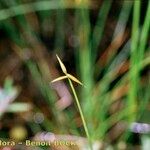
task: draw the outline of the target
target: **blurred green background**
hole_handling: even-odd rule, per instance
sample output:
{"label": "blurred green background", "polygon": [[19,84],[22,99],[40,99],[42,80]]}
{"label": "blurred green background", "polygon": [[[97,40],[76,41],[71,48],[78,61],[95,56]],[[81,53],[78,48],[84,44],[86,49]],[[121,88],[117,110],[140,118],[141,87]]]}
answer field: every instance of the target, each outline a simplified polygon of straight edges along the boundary
{"label": "blurred green background", "polygon": [[[63,74],[56,58],[57,53],[66,67],[68,72],[79,79],[85,85],[83,86],[73,83],[80,102],[87,125],[93,146],[93,150],[149,150],[150,146],[150,116],[150,31],[150,0],[65,0],[0,0],[0,140],[26,141],[24,139],[52,140],[55,135],[55,139],[74,139],[77,143],[78,147],[61,147],[65,150],[70,149],[89,149],[82,121],[68,82],[64,80],[53,83],[50,82]],[[12,147],[8,149],[34,149],[23,145]],[[33,148],[37,149],[50,149],[49,147]],[[59,146],[51,149],[62,149]],[[1,145],[0,149],[5,149]]]}

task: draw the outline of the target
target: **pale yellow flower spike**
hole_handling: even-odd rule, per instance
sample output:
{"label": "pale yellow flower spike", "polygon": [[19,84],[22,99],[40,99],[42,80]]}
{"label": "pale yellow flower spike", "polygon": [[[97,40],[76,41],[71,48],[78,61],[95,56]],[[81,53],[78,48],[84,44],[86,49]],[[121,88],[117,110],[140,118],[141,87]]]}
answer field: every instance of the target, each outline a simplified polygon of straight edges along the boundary
{"label": "pale yellow flower spike", "polygon": [[67,78],[70,79],[75,82],[81,85],[83,85],[79,80],[70,74],[68,74],[65,66],[62,62],[58,55],[56,55],[56,56],[58,60],[60,65],[63,72],[66,76],[62,76],[57,78],[50,82],[52,82],[53,83]]}
{"label": "pale yellow flower spike", "polygon": [[51,81],[51,83],[52,83],[65,79],[69,77],[66,76],[63,76],[59,77]]}
{"label": "pale yellow flower spike", "polygon": [[58,55],[56,53],[56,56],[58,60],[62,70],[64,74],[67,74],[67,71],[65,66],[62,62]]}
{"label": "pale yellow flower spike", "polygon": [[79,80],[70,74],[67,73],[68,78],[74,81],[75,82],[80,83],[78,84],[83,85]]}

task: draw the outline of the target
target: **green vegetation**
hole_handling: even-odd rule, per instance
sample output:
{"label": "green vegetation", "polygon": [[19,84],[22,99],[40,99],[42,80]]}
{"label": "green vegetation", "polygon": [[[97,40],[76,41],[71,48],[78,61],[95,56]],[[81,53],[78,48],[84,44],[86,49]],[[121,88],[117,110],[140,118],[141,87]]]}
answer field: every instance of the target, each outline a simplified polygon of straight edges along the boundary
{"label": "green vegetation", "polygon": [[[150,106],[150,77],[149,73],[150,61],[150,49],[149,45],[150,31],[150,0],[145,2],[138,0],[133,1],[125,0],[120,1],[106,0],[96,0],[92,1],[88,0],[75,0],[71,1],[67,0],[28,0],[24,1],[20,0],[2,0],[0,3],[0,61],[0,83],[5,83],[0,94],[0,106],[4,99],[1,95],[6,87],[11,89],[7,77],[10,76],[14,80],[14,84],[18,86],[20,94],[11,105],[8,101],[8,108],[0,118],[2,120],[11,120],[11,115],[18,118],[18,124],[25,126],[26,130],[32,132],[25,138],[31,138],[44,131],[53,133],[57,135],[69,135],[88,138],[92,149],[97,140],[99,144],[104,144],[104,149],[110,147],[121,150],[120,145],[122,144],[125,148],[123,149],[129,149],[142,144],[138,142],[135,145],[134,136],[140,139],[144,143],[149,137],[150,130],[134,135],[134,130],[131,126],[136,122],[143,123],[150,125],[149,115],[150,111],[149,104]],[[0,127],[0,138],[10,138],[9,131],[11,129],[3,130],[6,125],[4,121]],[[45,118],[41,122],[35,117],[37,113],[42,114],[39,118]],[[56,61],[56,54],[58,54],[57,58],[60,64]],[[141,149],[146,150],[144,144]],[[62,80],[67,78],[69,82]],[[75,99],[76,103],[71,99]],[[14,118],[13,122],[17,122]],[[30,117],[27,116],[30,112]],[[80,84],[84,86],[78,86]]]}

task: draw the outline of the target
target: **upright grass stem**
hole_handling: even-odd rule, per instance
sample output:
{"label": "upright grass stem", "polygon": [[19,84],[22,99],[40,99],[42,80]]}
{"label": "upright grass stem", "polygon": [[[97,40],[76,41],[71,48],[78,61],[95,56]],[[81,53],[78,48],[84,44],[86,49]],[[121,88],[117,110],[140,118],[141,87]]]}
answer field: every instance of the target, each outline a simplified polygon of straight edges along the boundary
{"label": "upright grass stem", "polygon": [[71,80],[68,78],[69,84],[71,88],[73,94],[75,98],[78,109],[82,120],[84,129],[87,137],[90,145],[90,149],[92,150],[92,144],[91,140],[87,126],[84,116],[81,106],[79,102],[79,100],[74,87]]}
{"label": "upright grass stem", "polygon": [[92,143],[89,133],[87,126],[82,110],[81,106],[79,102],[79,100],[76,93],[75,89],[72,83],[72,81],[73,81],[81,85],[83,85],[78,79],[71,75],[72,74],[67,73],[67,70],[65,66],[57,54],[56,56],[57,58],[59,63],[62,70],[65,75],[66,76],[62,76],[57,78],[52,81],[52,83],[55,82],[62,80],[67,78],[69,82],[70,86],[76,101],[78,109],[79,109],[79,111],[83,124],[84,129],[89,142],[90,149],[92,150]]}
{"label": "upright grass stem", "polygon": [[[139,29],[140,13],[140,1],[134,1],[133,16],[132,33],[131,50],[131,56],[130,61],[131,59],[130,68],[130,88],[128,96],[128,107],[130,112],[132,113],[132,112],[137,110],[137,96],[139,88],[138,87],[140,78],[139,75],[139,65],[138,65],[140,61],[138,58],[139,48],[138,49],[139,35]],[[130,123],[136,119],[136,114],[129,116],[129,123]]]}

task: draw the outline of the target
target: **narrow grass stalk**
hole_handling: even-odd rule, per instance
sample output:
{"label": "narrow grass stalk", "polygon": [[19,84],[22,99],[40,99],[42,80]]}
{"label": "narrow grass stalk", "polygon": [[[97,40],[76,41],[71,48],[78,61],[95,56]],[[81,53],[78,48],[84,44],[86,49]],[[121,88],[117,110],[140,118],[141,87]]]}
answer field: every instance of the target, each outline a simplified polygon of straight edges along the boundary
{"label": "narrow grass stalk", "polygon": [[[128,96],[128,107],[130,112],[132,112],[137,109],[137,100],[136,102],[137,98],[138,88],[139,80],[138,65],[137,65],[139,60],[138,59],[138,54],[139,48],[138,50],[139,33],[139,27],[140,11],[140,1],[134,1],[133,17],[132,32],[131,50],[131,55],[130,74],[129,73],[130,80],[130,88]],[[129,122],[135,121],[136,117],[135,115],[130,115],[129,118]]]}
{"label": "narrow grass stalk", "polygon": [[68,78],[69,84],[71,88],[73,94],[75,98],[78,109],[82,120],[84,129],[89,142],[90,148],[92,150],[92,144],[91,140],[87,126],[84,116],[81,106],[79,102],[79,100],[74,87],[71,80]]}
{"label": "narrow grass stalk", "polygon": [[81,5],[79,8],[79,5],[73,2],[68,4],[67,5],[68,1],[67,0],[63,0],[63,4],[61,1],[41,1],[29,3],[23,4],[18,5],[9,7],[10,8],[2,9],[0,11],[0,21],[2,21],[2,20],[17,16],[18,15],[23,15],[29,13],[31,13],[37,11],[51,10],[64,9],[78,8],[79,9],[84,8],[88,8],[88,6]]}
{"label": "narrow grass stalk", "polygon": [[83,125],[86,135],[87,136],[90,148],[92,150],[92,144],[91,137],[90,137],[86,122],[85,120],[81,106],[79,102],[79,100],[74,87],[72,83],[72,81],[73,81],[81,85],[83,85],[79,80],[67,72],[67,70],[65,66],[61,60],[57,54],[56,56],[60,65],[62,71],[65,75],[66,76],[62,76],[57,78],[50,82],[53,83],[54,83],[54,82],[62,80],[66,78],[68,79],[71,89],[76,101],[78,109],[79,109],[79,111],[83,124]]}
{"label": "narrow grass stalk", "polygon": [[[80,42],[79,46],[76,51],[76,60],[78,60],[78,63],[76,63],[76,66],[79,71],[79,72],[81,79],[86,86],[86,88],[82,88],[81,91],[81,95],[82,99],[86,97],[86,100],[81,102],[83,103],[82,107],[83,110],[86,114],[86,119],[90,126],[90,130],[92,134],[94,131],[94,127],[92,123],[92,117],[93,119],[92,112],[92,107],[91,107],[93,102],[92,97],[92,90],[94,85],[93,74],[93,70],[92,55],[93,53],[91,47],[90,41],[91,33],[90,14],[89,10],[87,10],[83,8],[84,9],[78,10],[76,10],[76,23],[75,30],[78,38]],[[90,0],[87,0],[87,4],[89,1]],[[81,21],[82,19],[82,23],[81,25]]]}
{"label": "narrow grass stalk", "polygon": [[94,63],[95,61],[98,50],[97,49],[102,38],[104,31],[104,29],[106,21],[110,8],[111,8],[112,0],[106,0],[104,1],[103,2],[99,12],[96,24],[93,31],[92,40],[92,46],[93,54],[92,52],[93,57],[92,58]]}

